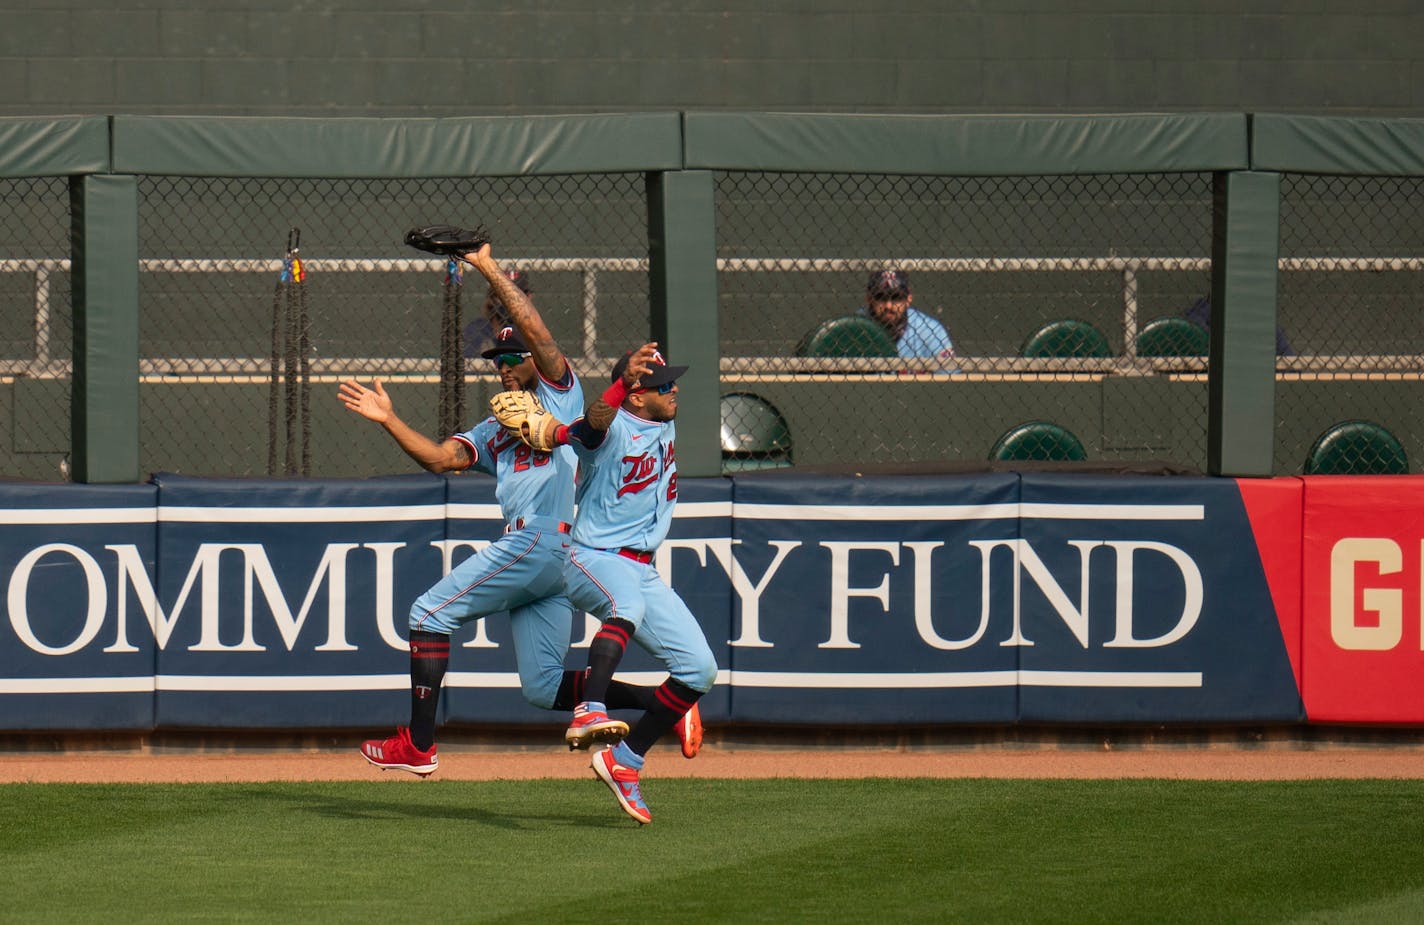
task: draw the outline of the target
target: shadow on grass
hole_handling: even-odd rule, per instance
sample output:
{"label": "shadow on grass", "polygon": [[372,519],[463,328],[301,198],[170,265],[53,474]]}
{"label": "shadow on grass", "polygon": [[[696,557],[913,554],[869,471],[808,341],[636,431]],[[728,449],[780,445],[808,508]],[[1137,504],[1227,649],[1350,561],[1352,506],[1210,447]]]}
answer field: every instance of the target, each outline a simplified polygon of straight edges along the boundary
{"label": "shadow on grass", "polygon": [[404,799],[381,799],[352,794],[263,788],[249,795],[289,803],[294,809],[332,820],[403,820],[456,822],[512,831],[560,826],[598,830],[626,827],[632,823],[603,790],[589,787],[589,800],[569,804],[565,811],[551,806],[546,798],[517,804],[502,802],[497,806],[470,804],[469,794],[478,791],[414,784]]}

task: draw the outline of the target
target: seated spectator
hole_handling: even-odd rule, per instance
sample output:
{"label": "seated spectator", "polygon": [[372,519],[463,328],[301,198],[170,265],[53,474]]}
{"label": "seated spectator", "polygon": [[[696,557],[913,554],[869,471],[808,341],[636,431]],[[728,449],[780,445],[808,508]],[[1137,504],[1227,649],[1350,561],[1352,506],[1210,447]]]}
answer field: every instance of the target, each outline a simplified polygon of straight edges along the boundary
{"label": "seated spectator", "polygon": [[[496,333],[511,324],[506,308],[495,293],[494,287],[490,287],[487,291],[482,309],[482,316],[467,324],[463,332],[463,353],[466,358],[482,357],[485,350],[493,345]],[[532,295],[532,289],[527,272],[515,269],[502,269],[503,273],[526,295]]]}
{"label": "seated spectator", "polygon": [[[1203,296],[1184,312],[1184,317],[1210,332],[1211,305],[1209,296]],[[1295,352],[1281,327],[1277,324],[1276,333],[1276,352],[1278,356],[1294,356]]]}
{"label": "seated spectator", "polygon": [[958,371],[953,365],[954,353],[951,338],[942,324],[927,314],[912,307],[913,298],[907,274],[902,270],[885,269],[871,274],[867,286],[863,313],[883,326],[895,342],[899,357],[934,357],[945,362],[944,372]]}

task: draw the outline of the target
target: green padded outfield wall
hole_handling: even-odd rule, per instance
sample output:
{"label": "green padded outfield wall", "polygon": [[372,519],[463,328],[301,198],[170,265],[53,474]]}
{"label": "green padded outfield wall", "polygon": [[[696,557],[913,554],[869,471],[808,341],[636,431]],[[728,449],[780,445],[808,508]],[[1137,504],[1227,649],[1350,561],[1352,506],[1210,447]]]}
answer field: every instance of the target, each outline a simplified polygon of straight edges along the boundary
{"label": "green padded outfield wall", "polygon": [[228,4],[193,4],[170,0],[0,1],[0,115],[109,114],[368,116],[436,116],[709,109],[833,112],[1023,113],[1028,112],[1263,111],[1400,117],[1424,112],[1424,86],[1416,63],[1424,59],[1424,13],[1418,3],[1395,0],[1253,0],[1247,3],[1204,4],[1190,0],[1081,0],[1072,3],[891,0],[827,3],[804,0],[622,0],[602,4],[361,0],[250,0]]}
{"label": "green padded outfield wall", "polygon": [[[87,330],[74,338],[82,400],[73,407],[75,476],[88,482],[133,480],[133,340],[132,219],[136,206],[128,177],[150,174],[304,176],[427,176],[455,172],[528,175],[585,170],[676,176],[699,181],[701,171],[767,170],[921,172],[935,165],[947,173],[1021,172],[1204,171],[1244,181],[1303,170],[1358,174],[1420,173],[1421,121],[1257,116],[1255,140],[1248,151],[1245,114],[1120,115],[1103,117],[902,116],[670,112],[598,116],[395,120],[135,117],[0,120],[6,142],[0,176],[74,175],[74,249],[83,284],[75,294],[75,321]],[[1269,350],[1250,346],[1227,351],[1212,364],[1222,388],[1207,399],[1202,389],[1150,387],[1150,396],[1116,383],[1079,395],[1083,435],[1090,439],[1097,420],[1103,447],[1183,459],[1180,442],[1192,434],[1163,434],[1145,443],[1121,411],[1148,399],[1165,414],[1201,421],[1199,409],[1209,404],[1219,426],[1210,468],[1223,474],[1267,474],[1273,467],[1271,446],[1239,436],[1264,433],[1269,419]],[[681,257],[708,250],[705,229],[687,239],[685,223],[708,225],[706,197],[663,185],[650,228],[653,257],[675,273],[658,282],[654,293],[670,310],[650,330],[672,343],[697,344],[710,320],[695,307],[706,302],[706,267],[686,269]],[[1250,247],[1237,248],[1230,233],[1236,212],[1222,211],[1228,268],[1251,285],[1228,284],[1214,301],[1225,310],[1243,292],[1258,309],[1241,331],[1268,331],[1275,269],[1271,247],[1274,188],[1254,189]],[[40,417],[40,404],[55,400],[25,385],[3,396],[16,420]],[[40,444],[15,447],[18,454],[57,452],[49,433]],[[798,418],[790,423],[802,432],[826,431],[824,423]],[[689,419],[716,417],[689,400]],[[105,444],[123,450],[104,459],[90,451]],[[952,449],[967,456],[989,439]],[[1277,450],[1276,471],[1295,469]],[[690,296],[685,302],[669,297],[682,286]],[[1234,198],[1230,182],[1221,188],[1225,204]],[[1418,434],[1405,434],[1412,456]],[[845,397],[847,409],[864,396]],[[1229,339],[1238,326],[1223,323]]]}

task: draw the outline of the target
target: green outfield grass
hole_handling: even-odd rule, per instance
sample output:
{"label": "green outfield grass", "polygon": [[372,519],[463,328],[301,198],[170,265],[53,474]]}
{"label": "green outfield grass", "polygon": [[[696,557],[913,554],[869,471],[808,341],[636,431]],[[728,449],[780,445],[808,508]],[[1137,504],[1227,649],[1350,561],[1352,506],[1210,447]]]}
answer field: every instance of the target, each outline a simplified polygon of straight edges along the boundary
{"label": "green outfield grass", "polygon": [[1263,782],[915,780],[651,780],[645,790],[656,820],[644,829],[625,817],[597,781],[478,782],[410,781],[243,785],[2,785],[0,793],[0,921],[563,922],[1302,922],[1407,922],[1424,920],[1424,781]]}

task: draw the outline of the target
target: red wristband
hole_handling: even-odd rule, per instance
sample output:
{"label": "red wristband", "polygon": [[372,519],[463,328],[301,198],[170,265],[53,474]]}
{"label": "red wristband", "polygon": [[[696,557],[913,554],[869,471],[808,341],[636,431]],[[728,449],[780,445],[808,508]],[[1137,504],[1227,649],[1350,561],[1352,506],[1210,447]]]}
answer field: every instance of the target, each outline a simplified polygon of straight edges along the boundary
{"label": "red wristband", "polygon": [[565,445],[569,443],[569,426],[561,424],[557,426],[554,433],[553,442],[557,445]]}
{"label": "red wristband", "polygon": [[601,396],[603,401],[616,410],[620,407],[628,395],[629,391],[621,376]]}

